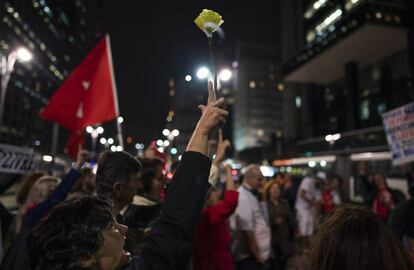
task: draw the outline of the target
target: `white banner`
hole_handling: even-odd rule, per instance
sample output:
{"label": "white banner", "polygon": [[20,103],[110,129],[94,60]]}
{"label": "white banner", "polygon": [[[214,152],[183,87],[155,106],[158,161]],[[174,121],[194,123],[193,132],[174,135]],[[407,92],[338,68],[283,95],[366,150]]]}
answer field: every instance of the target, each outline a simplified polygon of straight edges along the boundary
{"label": "white banner", "polygon": [[383,122],[389,146],[392,154],[393,162],[395,166],[404,164],[409,162],[414,161],[414,102],[413,102],[383,114]]}
{"label": "white banner", "polygon": [[33,170],[35,166],[34,159],[34,154],[33,149],[22,148],[16,146],[4,144],[0,144],[0,173],[11,173],[24,174]]}

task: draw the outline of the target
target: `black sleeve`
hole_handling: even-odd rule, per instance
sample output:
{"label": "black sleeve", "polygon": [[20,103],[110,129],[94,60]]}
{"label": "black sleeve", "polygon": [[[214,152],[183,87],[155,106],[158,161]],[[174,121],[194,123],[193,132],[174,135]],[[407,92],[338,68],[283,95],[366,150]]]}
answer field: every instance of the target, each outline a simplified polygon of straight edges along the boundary
{"label": "black sleeve", "polygon": [[130,203],[127,210],[123,216],[124,225],[126,225],[130,228],[143,228],[147,227],[149,223],[158,213],[160,211],[161,205],[159,204],[154,205],[150,206],[138,206],[131,204]]}
{"label": "black sleeve", "polygon": [[134,258],[132,265],[139,265],[139,270],[171,270],[175,269],[180,270],[184,269],[190,257],[193,244],[193,237],[195,228],[198,223],[204,203],[205,195],[209,187],[208,180],[211,164],[211,160],[206,156],[197,152],[186,152],[183,155],[168,191],[167,198],[160,215],[153,227],[150,234],[144,241],[142,245],[141,254],[140,258]]}

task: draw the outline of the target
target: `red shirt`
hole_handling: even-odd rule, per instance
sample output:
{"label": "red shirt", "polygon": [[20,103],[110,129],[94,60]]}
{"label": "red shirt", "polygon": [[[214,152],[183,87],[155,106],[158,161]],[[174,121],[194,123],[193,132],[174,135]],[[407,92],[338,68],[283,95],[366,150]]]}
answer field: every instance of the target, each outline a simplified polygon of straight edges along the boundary
{"label": "red shirt", "polygon": [[324,213],[330,213],[334,211],[335,207],[334,200],[333,202],[333,197],[331,191],[327,191],[329,192],[324,192],[322,196],[323,201],[322,204],[322,209]]}
{"label": "red shirt", "polygon": [[223,200],[218,204],[212,207],[204,208],[202,214],[200,221],[198,225],[195,240],[193,259],[193,269],[198,270],[234,270],[233,261],[230,250],[231,239],[227,227],[227,220],[231,214],[235,211],[238,201],[238,193],[235,191],[226,191]]}
{"label": "red shirt", "polygon": [[378,192],[374,200],[373,205],[373,212],[378,215],[381,219],[386,220],[387,220],[389,215],[390,209],[394,209],[394,204],[393,199],[391,194],[386,187],[381,187]]}

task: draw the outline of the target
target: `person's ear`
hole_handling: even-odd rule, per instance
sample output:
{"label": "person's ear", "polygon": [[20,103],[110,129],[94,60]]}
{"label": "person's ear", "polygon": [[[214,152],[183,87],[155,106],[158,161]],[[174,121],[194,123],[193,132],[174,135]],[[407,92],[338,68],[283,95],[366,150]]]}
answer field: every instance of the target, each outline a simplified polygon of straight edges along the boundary
{"label": "person's ear", "polygon": [[117,182],[114,182],[112,187],[113,191],[114,198],[119,198],[121,195],[121,183],[119,181],[115,181]]}
{"label": "person's ear", "polygon": [[82,258],[81,258],[79,262],[80,266],[87,269],[91,269],[95,266],[96,262],[95,258],[91,256],[86,256]]}

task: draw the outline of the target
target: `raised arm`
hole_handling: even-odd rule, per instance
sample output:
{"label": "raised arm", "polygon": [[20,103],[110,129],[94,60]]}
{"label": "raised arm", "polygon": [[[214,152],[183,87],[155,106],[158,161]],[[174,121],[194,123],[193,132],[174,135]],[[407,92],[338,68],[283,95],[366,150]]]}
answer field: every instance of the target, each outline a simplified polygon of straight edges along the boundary
{"label": "raised arm", "polygon": [[133,260],[129,269],[166,269],[170,270],[175,269],[184,269],[190,257],[192,248],[194,231],[200,217],[202,208],[204,204],[204,198],[209,186],[208,179],[211,163],[207,155],[208,134],[221,123],[224,123],[228,112],[224,110],[224,98],[216,101],[212,98],[212,86],[209,82],[209,100],[207,106],[200,106],[202,111],[202,115],[193,134],[186,151],[183,155],[179,166],[173,178],[164,207],[159,218],[155,223],[150,234],[143,242],[141,252],[141,257]]}
{"label": "raised arm", "polygon": [[85,162],[88,156],[89,156],[89,152],[86,150],[79,149],[77,159],[73,167],[65,176],[61,182],[51,195],[47,199],[41,203],[29,213],[27,220],[33,225],[37,223],[46,213],[48,211],[58,204],[64,200],[72,188],[75,183],[80,177],[80,173],[79,171]]}

